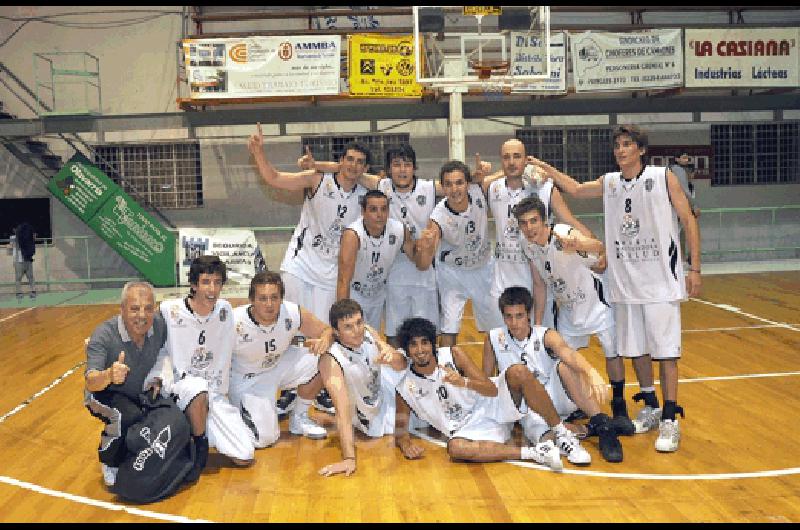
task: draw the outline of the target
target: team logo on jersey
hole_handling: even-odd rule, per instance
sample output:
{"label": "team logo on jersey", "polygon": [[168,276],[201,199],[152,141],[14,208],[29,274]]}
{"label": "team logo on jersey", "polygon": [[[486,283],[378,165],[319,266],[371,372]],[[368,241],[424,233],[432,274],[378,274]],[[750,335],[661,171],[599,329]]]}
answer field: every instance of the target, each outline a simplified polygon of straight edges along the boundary
{"label": "team logo on jersey", "polygon": [[326,188],[324,192],[324,195],[328,198],[335,198],[335,190],[332,182],[330,180],[326,182]]}
{"label": "team logo on jersey", "polygon": [[542,344],[539,338],[536,338],[533,345],[534,349],[534,350],[539,351],[541,348]]}
{"label": "team logo on jersey", "polygon": [[482,198],[476,198],[475,202],[478,208],[481,209],[483,208]]}
{"label": "team logo on jersey", "polygon": [[610,195],[610,197],[616,197],[617,191],[616,187],[612,178],[608,178],[608,187]]}
{"label": "team logo on jersey", "polygon": [[645,188],[647,192],[650,192],[653,188],[654,182],[652,178],[647,178],[645,182]]}
{"label": "team logo on jersey", "polygon": [[629,214],[624,214],[622,222],[620,229],[623,234],[629,237],[634,237],[639,234],[640,227],[640,223],[638,219]]}
{"label": "team logo on jersey", "polygon": [[203,370],[209,366],[213,360],[213,352],[206,350],[204,347],[200,346],[195,351],[191,358],[190,362],[192,367],[198,369]]}
{"label": "team logo on jersey", "polygon": [[352,285],[353,290],[359,292],[361,291],[361,283],[359,282],[353,282]]}
{"label": "team logo on jersey", "polygon": [[390,234],[388,240],[389,245],[395,245],[396,241],[396,237],[394,234]]}
{"label": "team logo on jersey", "polygon": [[156,454],[163,460],[165,457],[168,445],[171,440],[171,428],[168,424],[158,434],[155,439],[151,441],[151,432],[149,427],[143,427],[140,431],[140,435],[147,443],[150,447],[145,448],[138,453],[132,467],[137,471],[142,471],[148,458],[154,454]]}
{"label": "team logo on jersey", "polygon": [[248,343],[253,342],[253,340],[249,335],[248,333],[240,333],[240,342],[244,343]]}
{"label": "team logo on jersey", "polygon": [[220,308],[219,316],[220,322],[225,322],[227,318],[227,309],[223,308],[221,310]]}
{"label": "team logo on jersey", "polygon": [[290,318],[286,318],[285,321],[286,330],[289,331],[291,330],[293,324],[293,320]]}
{"label": "team logo on jersey", "polygon": [[180,307],[176,304],[170,307],[170,317],[173,323],[177,327],[183,327],[183,319],[180,315]]}
{"label": "team logo on jersey", "polygon": [[313,239],[312,243],[312,247],[316,248],[319,247],[322,243],[322,235],[316,235]]}
{"label": "team logo on jersey", "polygon": [[508,351],[509,349],[509,344],[506,338],[505,334],[503,330],[499,330],[497,337],[498,342],[502,345],[504,351]]}
{"label": "team logo on jersey", "polygon": [[520,232],[517,221],[516,219],[512,217],[508,220],[508,224],[504,231],[504,235],[506,239],[513,240],[518,240]]}
{"label": "team logo on jersey", "polygon": [[426,197],[423,195],[419,195],[421,196],[417,196],[416,201],[419,206],[424,206],[426,203]]}
{"label": "team logo on jersey", "polygon": [[566,281],[562,278],[555,278],[552,282],[552,289],[555,294],[563,294],[566,289]]}
{"label": "team logo on jersey", "polygon": [[256,375],[255,373],[248,373],[244,375],[244,379],[247,380],[253,379]]}

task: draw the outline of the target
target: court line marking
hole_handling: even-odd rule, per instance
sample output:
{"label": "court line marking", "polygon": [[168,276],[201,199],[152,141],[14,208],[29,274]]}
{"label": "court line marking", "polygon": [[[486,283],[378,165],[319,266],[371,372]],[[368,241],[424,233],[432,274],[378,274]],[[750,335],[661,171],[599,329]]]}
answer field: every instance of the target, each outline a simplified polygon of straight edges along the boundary
{"label": "court line marking", "polygon": [[77,364],[58,377],[48,385],[22,402],[13,409],[2,416],[0,416],[0,425],[10,417],[25,409],[28,406],[36,399],[56,386],[82,366],[86,364],[86,361],[82,361]]}
{"label": "court line marking", "polygon": [[16,313],[14,313],[1,319],[0,318],[0,323],[4,322],[34,309],[36,307],[30,307],[28,308],[20,311]]}
{"label": "court line marking", "polygon": [[[800,467],[755,472],[681,475],[634,473],[618,473],[575,469],[565,467],[562,471],[553,473],[590,476],[595,477],[643,480],[725,480],[749,478],[759,478],[800,474]],[[549,467],[525,461],[499,461],[503,463],[531,469],[553,472]],[[409,430],[409,433],[440,447],[446,448],[446,443],[414,430]]]}
{"label": "court line marking", "polygon": [[15,486],[42,494],[113,511],[122,511],[132,515],[172,522],[187,523],[207,523],[212,521],[200,519],[193,519],[181,516],[150,511],[137,508],[94,499],[50,489],[34,484],[22,481],[6,476],[0,476],[0,483],[4,483],[11,486]]}
{"label": "court line marking", "polygon": [[690,298],[690,300],[715,307],[727,311],[744,316],[779,327],[789,329],[795,331],[800,331],[800,329],[789,324],[777,322],[742,311],[741,308],[727,304],[719,304],[697,298]]}

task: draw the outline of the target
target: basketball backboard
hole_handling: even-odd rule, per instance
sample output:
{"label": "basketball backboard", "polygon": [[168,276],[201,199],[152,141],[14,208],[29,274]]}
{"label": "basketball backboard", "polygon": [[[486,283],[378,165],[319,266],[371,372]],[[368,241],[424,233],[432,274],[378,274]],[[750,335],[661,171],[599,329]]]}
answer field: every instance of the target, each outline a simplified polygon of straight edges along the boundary
{"label": "basketball backboard", "polygon": [[517,85],[550,78],[550,63],[545,52],[550,47],[550,6],[413,6],[415,48],[418,82],[433,87],[459,86],[464,87],[485,87],[486,83],[512,88]]}

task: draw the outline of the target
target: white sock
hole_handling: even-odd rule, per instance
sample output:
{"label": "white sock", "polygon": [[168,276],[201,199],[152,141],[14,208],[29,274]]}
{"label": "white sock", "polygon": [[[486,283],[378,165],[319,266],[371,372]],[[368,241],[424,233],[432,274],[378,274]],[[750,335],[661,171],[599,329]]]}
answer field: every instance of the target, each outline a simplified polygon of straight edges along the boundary
{"label": "white sock", "polygon": [[655,392],[655,388],[654,386],[646,387],[641,387],[640,385],[640,391],[643,392],[649,393],[652,392],[654,393]]}
{"label": "white sock", "polygon": [[560,423],[552,428],[552,430],[556,435],[557,437],[568,436],[570,432],[566,427],[563,422],[560,422]]}
{"label": "white sock", "polygon": [[307,414],[310,406],[314,401],[310,399],[306,399],[302,398],[298,395],[295,406],[292,412],[293,415],[298,415]]}
{"label": "white sock", "polygon": [[523,460],[537,460],[535,447],[525,446],[520,448],[521,452],[520,458]]}

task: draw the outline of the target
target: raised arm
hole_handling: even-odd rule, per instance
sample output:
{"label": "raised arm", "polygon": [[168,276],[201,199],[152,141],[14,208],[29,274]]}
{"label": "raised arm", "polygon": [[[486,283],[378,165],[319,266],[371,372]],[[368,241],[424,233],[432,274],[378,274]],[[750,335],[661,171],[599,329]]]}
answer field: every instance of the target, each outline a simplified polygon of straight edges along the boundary
{"label": "raised arm", "polygon": [[248,148],[254,159],[261,178],[268,186],[286,190],[301,190],[307,188],[315,189],[319,184],[322,178],[321,174],[313,170],[304,171],[299,173],[290,173],[277,171],[267,159],[263,147],[263,135],[260,123],[257,123],[257,132],[249,137]]}
{"label": "raised arm", "polygon": [[699,228],[696,217],[692,213],[689,204],[676,176],[670,170],[666,170],[669,196],[683,227],[686,232],[686,239],[691,258],[691,267],[688,273],[686,283],[687,291],[689,296],[694,297],[700,295],[701,285],[700,237]]}
{"label": "raised arm", "polygon": [[451,350],[455,365],[463,375],[447,367],[443,368],[446,374],[443,378],[443,381],[458,387],[468,388],[484,396],[493,397],[497,396],[498,390],[494,383],[480,370],[467,354],[463,352],[460,348],[453,346]]}
{"label": "raised arm", "polygon": [[580,252],[591,253],[599,255],[604,251],[604,247],[603,243],[596,239],[585,236],[573,228],[567,236],[561,236],[553,231],[554,235],[560,243],[564,252]]}
{"label": "raised arm", "polygon": [[351,229],[345,229],[342,234],[341,239],[341,243],[338,261],[338,267],[336,291],[336,301],[350,297],[350,284],[354,275],[359,246],[359,238],[355,231]]}
{"label": "raised arm", "polygon": [[404,239],[402,249],[403,253],[413,262],[414,262],[415,257],[414,257],[416,246],[415,242],[407,226],[404,225]]}
{"label": "raised arm", "polygon": [[418,270],[427,270],[431,265],[441,238],[441,232],[437,223],[431,219],[426,227],[420,234],[420,238],[415,243],[415,247],[414,260]]}
{"label": "raised arm", "polygon": [[552,166],[532,156],[528,156],[527,162],[534,165],[542,170],[547,177],[552,178],[557,187],[569,194],[579,198],[594,198],[602,196],[602,177],[590,182],[583,183],[579,183],[571,177],[561,172]]}
{"label": "raised arm", "polygon": [[564,200],[563,196],[557,188],[553,186],[551,197],[551,207],[557,218],[563,222],[572,226],[587,237],[594,237],[594,234],[582,223],[574,216]]}
{"label": "raised arm", "polygon": [[542,325],[546,302],[546,284],[532,259],[529,262],[531,272],[533,292],[532,294],[534,305],[534,325]]}

